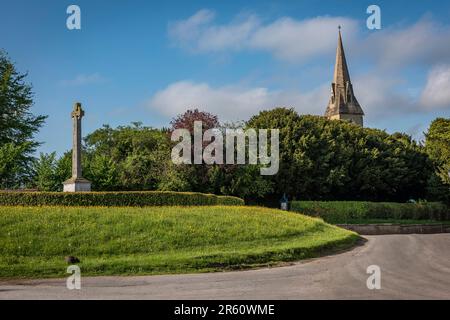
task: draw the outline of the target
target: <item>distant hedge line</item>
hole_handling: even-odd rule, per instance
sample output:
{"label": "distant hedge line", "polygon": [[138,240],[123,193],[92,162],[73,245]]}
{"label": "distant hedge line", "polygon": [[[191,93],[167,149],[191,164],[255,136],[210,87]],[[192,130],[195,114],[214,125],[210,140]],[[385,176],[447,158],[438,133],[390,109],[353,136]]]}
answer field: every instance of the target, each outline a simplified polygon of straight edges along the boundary
{"label": "distant hedge line", "polygon": [[75,193],[55,192],[0,192],[0,205],[17,206],[42,206],[47,205],[54,206],[172,206],[176,205],[185,206],[210,205],[244,205],[244,200],[236,197],[226,196],[219,196],[211,194],[180,192],[148,191],[135,191],[131,192],[79,192]]}
{"label": "distant hedge line", "polygon": [[325,221],[331,223],[345,223],[351,220],[370,219],[393,219],[400,220],[404,219],[425,220],[450,220],[450,209],[444,204],[436,202],[420,203],[403,203],[381,202],[338,201],[293,201],[291,204],[291,210],[315,217],[320,217]]}

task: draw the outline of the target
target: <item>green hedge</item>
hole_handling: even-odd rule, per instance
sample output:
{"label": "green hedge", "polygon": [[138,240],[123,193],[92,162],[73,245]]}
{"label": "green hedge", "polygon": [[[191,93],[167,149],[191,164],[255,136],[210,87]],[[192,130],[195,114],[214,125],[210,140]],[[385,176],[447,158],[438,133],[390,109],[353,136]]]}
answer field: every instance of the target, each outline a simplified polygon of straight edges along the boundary
{"label": "green hedge", "polygon": [[446,205],[437,202],[419,203],[403,203],[381,202],[338,201],[293,201],[291,204],[291,210],[315,217],[320,217],[325,221],[331,223],[345,223],[353,220],[376,219],[390,219],[401,220],[405,219],[424,220],[450,220],[450,210]]}
{"label": "green hedge", "polygon": [[182,206],[213,205],[244,205],[244,200],[236,197],[226,196],[219,196],[211,194],[180,192],[148,191],[135,191],[130,192],[79,192],[75,193],[53,192],[0,192],[0,205],[17,206],[42,206],[46,205],[55,206],[169,206],[178,205]]}

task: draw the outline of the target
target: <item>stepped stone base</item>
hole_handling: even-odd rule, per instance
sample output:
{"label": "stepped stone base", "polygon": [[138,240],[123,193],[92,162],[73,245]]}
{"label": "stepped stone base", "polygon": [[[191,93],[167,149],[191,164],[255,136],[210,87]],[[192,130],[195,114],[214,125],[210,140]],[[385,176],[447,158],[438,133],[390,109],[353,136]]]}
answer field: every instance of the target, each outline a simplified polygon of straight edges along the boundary
{"label": "stepped stone base", "polygon": [[72,178],[68,180],[66,180],[63,184],[63,191],[66,192],[87,192],[91,191],[91,183],[89,180],[82,178]]}

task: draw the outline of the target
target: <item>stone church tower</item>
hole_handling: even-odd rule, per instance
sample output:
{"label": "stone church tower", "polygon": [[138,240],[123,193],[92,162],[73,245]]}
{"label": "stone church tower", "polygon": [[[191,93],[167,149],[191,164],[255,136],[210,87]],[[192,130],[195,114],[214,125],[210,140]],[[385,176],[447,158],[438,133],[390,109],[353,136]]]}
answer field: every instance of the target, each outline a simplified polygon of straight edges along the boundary
{"label": "stone church tower", "polygon": [[333,81],[331,87],[331,97],[326,110],[325,115],[328,119],[332,119],[347,120],[357,124],[363,127],[363,119],[364,113],[355,96],[354,95],[353,89],[349,74],[342,42],[341,32],[339,27],[338,45],[337,47],[336,58]]}

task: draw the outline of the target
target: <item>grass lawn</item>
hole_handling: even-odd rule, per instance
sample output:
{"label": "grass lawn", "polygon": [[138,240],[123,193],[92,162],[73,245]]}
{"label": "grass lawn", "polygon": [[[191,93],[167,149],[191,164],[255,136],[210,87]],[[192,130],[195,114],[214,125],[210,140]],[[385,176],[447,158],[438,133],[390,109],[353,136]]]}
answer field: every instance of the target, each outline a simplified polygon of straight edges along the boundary
{"label": "grass lawn", "polygon": [[71,255],[79,258],[82,275],[122,275],[180,273],[244,268],[312,257],[335,250],[352,246],[359,238],[355,233],[327,224],[320,220],[295,213],[259,207],[221,206],[203,207],[147,207],[143,208],[117,207],[0,207],[0,278],[28,278],[65,277],[67,265],[64,256]]}

